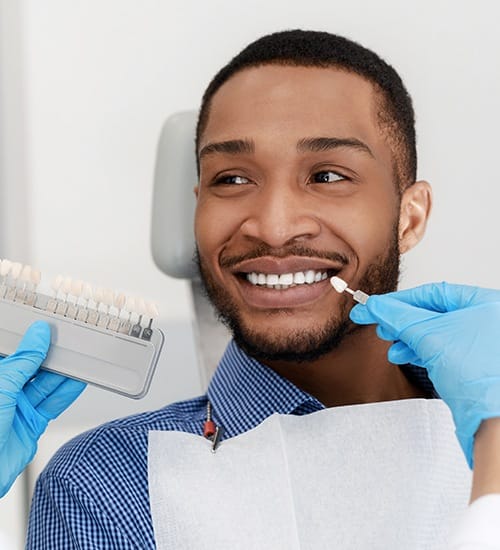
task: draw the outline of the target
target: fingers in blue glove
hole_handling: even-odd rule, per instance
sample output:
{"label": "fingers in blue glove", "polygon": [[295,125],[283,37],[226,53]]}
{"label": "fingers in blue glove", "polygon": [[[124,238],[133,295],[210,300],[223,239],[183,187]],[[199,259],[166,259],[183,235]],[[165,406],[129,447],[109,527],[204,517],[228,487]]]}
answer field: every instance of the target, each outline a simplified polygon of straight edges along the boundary
{"label": "fingers in blue glove", "polygon": [[364,306],[358,305],[353,308],[350,313],[350,319],[359,324],[378,324],[382,326],[385,334],[390,333],[395,341],[397,340],[402,331],[421,322],[427,321],[440,315],[440,313],[413,306],[398,300],[386,294],[387,295],[372,295]]}
{"label": "fingers in blue glove", "polygon": [[500,301],[500,291],[493,289],[485,289],[473,286],[452,284],[442,282],[425,284],[414,288],[399,291],[387,294],[390,298],[395,298],[410,305],[442,313],[453,311],[474,305],[479,305]]}
{"label": "fingers in blue glove", "polygon": [[28,329],[24,335],[15,353],[5,358],[0,361],[0,370],[1,388],[7,392],[15,393],[21,390],[26,383],[35,374],[46,357],[50,344],[50,328],[48,324],[42,321],[35,321]]}
{"label": "fingers in blue glove", "polygon": [[390,341],[395,341],[397,338],[393,331],[387,328],[380,325],[377,325],[376,330],[377,336],[383,340]]}
{"label": "fingers in blue glove", "polygon": [[398,365],[412,364],[413,365],[421,366],[421,362],[418,357],[407,345],[400,341],[396,341],[389,349],[388,354],[388,358],[391,363]]}
{"label": "fingers in blue glove", "polygon": [[80,381],[74,380],[58,374],[45,371],[41,371],[25,388],[24,392],[27,398],[35,409],[41,414],[48,419],[54,419],[73,403],[76,398],[82,393],[86,386],[86,384]]}

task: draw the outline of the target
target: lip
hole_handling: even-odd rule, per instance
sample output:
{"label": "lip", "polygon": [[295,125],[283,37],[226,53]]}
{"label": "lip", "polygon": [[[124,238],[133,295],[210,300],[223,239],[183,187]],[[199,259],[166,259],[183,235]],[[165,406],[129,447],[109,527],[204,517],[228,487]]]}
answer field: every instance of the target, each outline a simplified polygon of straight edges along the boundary
{"label": "lip", "polygon": [[312,284],[304,284],[295,286],[285,290],[279,290],[253,285],[247,281],[240,279],[238,281],[240,292],[245,302],[250,306],[261,309],[282,309],[295,308],[305,306],[319,299],[328,292],[333,290],[328,279]]}

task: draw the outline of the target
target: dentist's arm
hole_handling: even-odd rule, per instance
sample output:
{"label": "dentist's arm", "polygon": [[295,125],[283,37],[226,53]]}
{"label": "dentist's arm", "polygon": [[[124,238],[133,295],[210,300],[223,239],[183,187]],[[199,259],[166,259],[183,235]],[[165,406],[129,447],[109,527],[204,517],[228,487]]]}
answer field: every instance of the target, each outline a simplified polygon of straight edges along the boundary
{"label": "dentist's arm", "polygon": [[85,384],[47,371],[39,371],[40,366],[45,358],[50,344],[50,328],[45,322],[35,322],[26,332],[16,352],[0,361],[0,498],[7,492],[17,477],[32,459],[36,451],[38,439],[45,429],[49,421],[55,418],[69,406],[85,388]]}

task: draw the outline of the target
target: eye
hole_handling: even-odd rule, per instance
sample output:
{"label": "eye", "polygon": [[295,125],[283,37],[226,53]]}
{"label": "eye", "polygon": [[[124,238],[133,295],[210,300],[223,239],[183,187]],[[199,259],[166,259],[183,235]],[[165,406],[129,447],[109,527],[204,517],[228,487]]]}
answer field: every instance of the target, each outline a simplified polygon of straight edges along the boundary
{"label": "eye", "polygon": [[315,172],[311,177],[311,183],[333,183],[343,181],[349,178],[337,172],[330,170],[322,170],[324,171]]}
{"label": "eye", "polygon": [[218,185],[235,185],[235,186],[247,184],[251,181],[249,179],[243,176],[236,175],[232,175],[228,174],[229,175],[223,175],[218,177],[214,180],[213,184]]}

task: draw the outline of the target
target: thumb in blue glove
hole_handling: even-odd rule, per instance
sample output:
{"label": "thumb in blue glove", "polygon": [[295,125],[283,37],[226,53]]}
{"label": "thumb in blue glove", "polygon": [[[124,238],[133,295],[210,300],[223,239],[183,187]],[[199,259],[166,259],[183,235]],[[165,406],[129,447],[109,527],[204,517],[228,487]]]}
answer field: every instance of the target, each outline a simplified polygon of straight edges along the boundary
{"label": "thumb in blue glove", "polygon": [[436,390],[451,410],[456,427],[456,433],[469,464],[472,468],[474,436],[482,420],[493,417],[500,417],[500,340],[499,336],[500,316],[500,291],[442,283],[426,285],[417,288],[385,295],[370,297],[365,306],[357,305],[351,311],[351,319],[358,324],[378,324],[377,333],[381,338],[394,342],[388,353],[389,360],[396,364],[410,363],[426,368]]}
{"label": "thumb in blue glove", "polygon": [[46,323],[38,321],[28,329],[15,353],[0,361],[0,465],[0,497],[6,493],[18,475],[32,459],[36,451],[38,439],[45,429],[49,420],[54,419],[73,402],[85,388],[85,384],[56,374],[38,370],[46,356],[50,343],[50,328]]}

